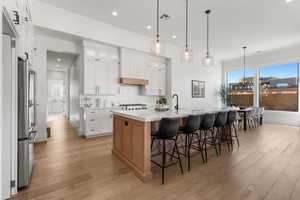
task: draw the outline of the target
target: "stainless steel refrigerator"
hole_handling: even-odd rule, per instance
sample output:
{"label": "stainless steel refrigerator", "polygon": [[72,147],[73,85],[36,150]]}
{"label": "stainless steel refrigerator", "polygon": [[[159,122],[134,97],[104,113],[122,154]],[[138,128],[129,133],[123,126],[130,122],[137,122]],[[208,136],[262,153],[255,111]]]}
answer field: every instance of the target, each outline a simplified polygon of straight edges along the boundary
{"label": "stainless steel refrigerator", "polygon": [[20,58],[18,58],[18,187],[21,188],[29,185],[30,183],[34,161],[34,141],[36,136],[36,132],[35,128],[36,124],[36,99],[35,95],[36,79],[36,74],[32,71],[28,71],[27,61]]}

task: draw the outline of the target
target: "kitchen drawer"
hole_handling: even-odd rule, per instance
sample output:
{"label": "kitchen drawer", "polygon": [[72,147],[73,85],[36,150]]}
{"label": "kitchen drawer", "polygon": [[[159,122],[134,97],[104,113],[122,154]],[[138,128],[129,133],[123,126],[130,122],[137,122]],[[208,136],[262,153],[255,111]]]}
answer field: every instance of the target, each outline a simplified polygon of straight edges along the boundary
{"label": "kitchen drawer", "polygon": [[86,121],[86,125],[85,123],[86,129],[94,128],[92,129],[101,129],[102,128],[102,124],[104,123],[102,123],[97,120],[95,121]]}
{"label": "kitchen drawer", "polygon": [[85,121],[86,125],[101,123],[101,118],[100,118],[96,116],[89,116]]}
{"label": "kitchen drawer", "polygon": [[87,110],[86,112],[87,116],[92,115],[96,115],[101,113],[104,111],[94,110]]}
{"label": "kitchen drawer", "polygon": [[85,130],[85,135],[88,136],[92,136],[96,135],[101,134],[101,131],[97,129],[93,128],[90,128]]}

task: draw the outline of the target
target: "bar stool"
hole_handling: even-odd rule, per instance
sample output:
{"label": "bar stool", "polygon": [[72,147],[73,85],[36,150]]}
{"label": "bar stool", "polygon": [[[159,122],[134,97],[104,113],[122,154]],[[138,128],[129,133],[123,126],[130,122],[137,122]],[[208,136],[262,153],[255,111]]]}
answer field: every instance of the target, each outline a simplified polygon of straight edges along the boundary
{"label": "bar stool", "polygon": [[[222,141],[224,134],[224,133],[226,126],[228,114],[228,111],[217,112],[216,118],[214,122],[214,127],[216,130],[215,142],[216,140],[219,147],[219,153],[221,156],[221,147]],[[228,148],[229,150],[229,141],[227,141]]]}
{"label": "bar stool", "polygon": [[175,156],[167,151],[166,148],[166,141],[173,141],[174,143],[174,149],[177,155],[177,157],[175,157],[178,161],[180,166],[181,173],[183,174],[183,170],[180,155],[175,137],[176,137],[179,130],[179,120],[175,118],[163,118],[160,122],[159,128],[158,132],[152,135],[151,148],[152,149],[153,144],[155,140],[163,141],[162,142],[163,149],[161,153],[162,155],[162,164],[159,163],[151,159],[151,161],[162,169],[162,184],[164,184],[164,169],[169,166],[175,164],[173,163],[166,165],[166,154],[167,154],[172,157],[174,157]]}
{"label": "bar stool", "polygon": [[[187,120],[187,122],[185,126],[180,129],[176,138],[176,141],[179,135],[184,135],[185,137],[184,152],[182,155],[188,158],[188,171],[190,171],[190,164],[191,152],[190,152],[192,147],[193,141],[194,136],[198,136],[198,132],[201,122],[201,115],[190,115]],[[201,152],[203,163],[205,163],[201,145],[198,137],[198,141],[199,147],[197,148],[193,148]],[[174,153],[174,149],[173,148],[173,152],[172,155]]]}
{"label": "bar stool", "polygon": [[[235,123],[238,119],[236,118],[237,114],[237,111],[229,111],[228,115],[227,124],[229,126],[230,132],[230,139],[232,150],[233,148],[233,144],[232,139],[233,137],[237,139],[236,140],[239,148],[240,145],[239,140],[237,133],[237,130],[235,124]],[[234,130],[234,136],[232,133],[232,127]]]}
{"label": "bar stool", "polygon": [[[204,115],[201,123],[200,126],[199,130],[204,132],[204,141],[203,141],[205,153],[205,161],[207,164],[207,144],[209,144],[215,147],[216,153],[218,157],[218,152],[216,143],[215,142],[214,132],[213,128],[215,119],[215,113],[208,113]],[[209,138],[208,135],[209,131],[211,134],[211,136]]]}

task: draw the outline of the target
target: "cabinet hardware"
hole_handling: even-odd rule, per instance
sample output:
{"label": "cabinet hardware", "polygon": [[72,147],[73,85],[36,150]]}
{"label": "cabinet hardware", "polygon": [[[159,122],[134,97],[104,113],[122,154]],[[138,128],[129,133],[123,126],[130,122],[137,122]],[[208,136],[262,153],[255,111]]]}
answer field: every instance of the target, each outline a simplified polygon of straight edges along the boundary
{"label": "cabinet hardware", "polygon": [[14,24],[19,25],[20,23],[20,17],[18,11],[12,11],[14,16],[15,16],[15,19],[13,20]]}
{"label": "cabinet hardware", "polygon": [[94,119],[89,120],[92,121],[92,122],[96,120]]}
{"label": "cabinet hardware", "polygon": [[91,129],[90,131],[95,131],[95,129]]}
{"label": "cabinet hardware", "polygon": [[90,112],[94,114],[96,112]]}
{"label": "cabinet hardware", "polygon": [[11,180],[10,184],[11,188],[17,187],[16,186],[16,181],[15,180]]}

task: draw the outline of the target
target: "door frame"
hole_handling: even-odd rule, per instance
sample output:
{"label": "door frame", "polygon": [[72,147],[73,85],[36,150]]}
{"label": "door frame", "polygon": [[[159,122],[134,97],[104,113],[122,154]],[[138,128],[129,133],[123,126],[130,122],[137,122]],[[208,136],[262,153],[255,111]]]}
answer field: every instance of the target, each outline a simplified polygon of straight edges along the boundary
{"label": "door frame", "polygon": [[[4,28],[2,31],[2,35],[6,35],[10,36],[12,42],[11,51],[11,59],[12,57],[11,63],[12,71],[11,69],[12,77],[11,75],[12,81],[12,85],[11,89],[12,97],[12,105],[11,109],[12,113],[11,122],[11,129],[12,131],[9,145],[5,146],[6,147],[2,146],[3,138],[1,138],[1,160],[5,156],[9,156],[11,161],[10,163],[5,163],[1,162],[1,189],[0,198],[9,198],[8,195],[12,196],[17,193],[18,167],[18,136],[17,132],[18,128],[18,96],[17,59],[17,53],[16,49],[18,49],[18,43],[19,35],[13,22],[6,8],[3,6],[2,13],[2,23]],[[3,182],[2,174],[10,174],[10,180],[7,184],[7,181]],[[3,84],[1,80],[0,87],[1,96],[6,95],[2,89],[4,82]],[[0,119],[3,124],[2,108],[1,108]],[[15,186],[11,188],[11,181],[15,181]],[[0,74],[1,76],[5,76],[5,74]],[[10,152],[10,155],[9,155],[5,152]],[[11,171],[2,171],[8,169]],[[3,50],[3,43],[1,49]],[[2,98],[1,100],[1,105],[2,107]],[[1,126],[1,133],[3,130]],[[7,188],[10,188],[8,192]],[[2,68],[0,72],[2,73]],[[3,137],[3,134],[0,135]],[[3,63],[3,59],[1,62]]]}

